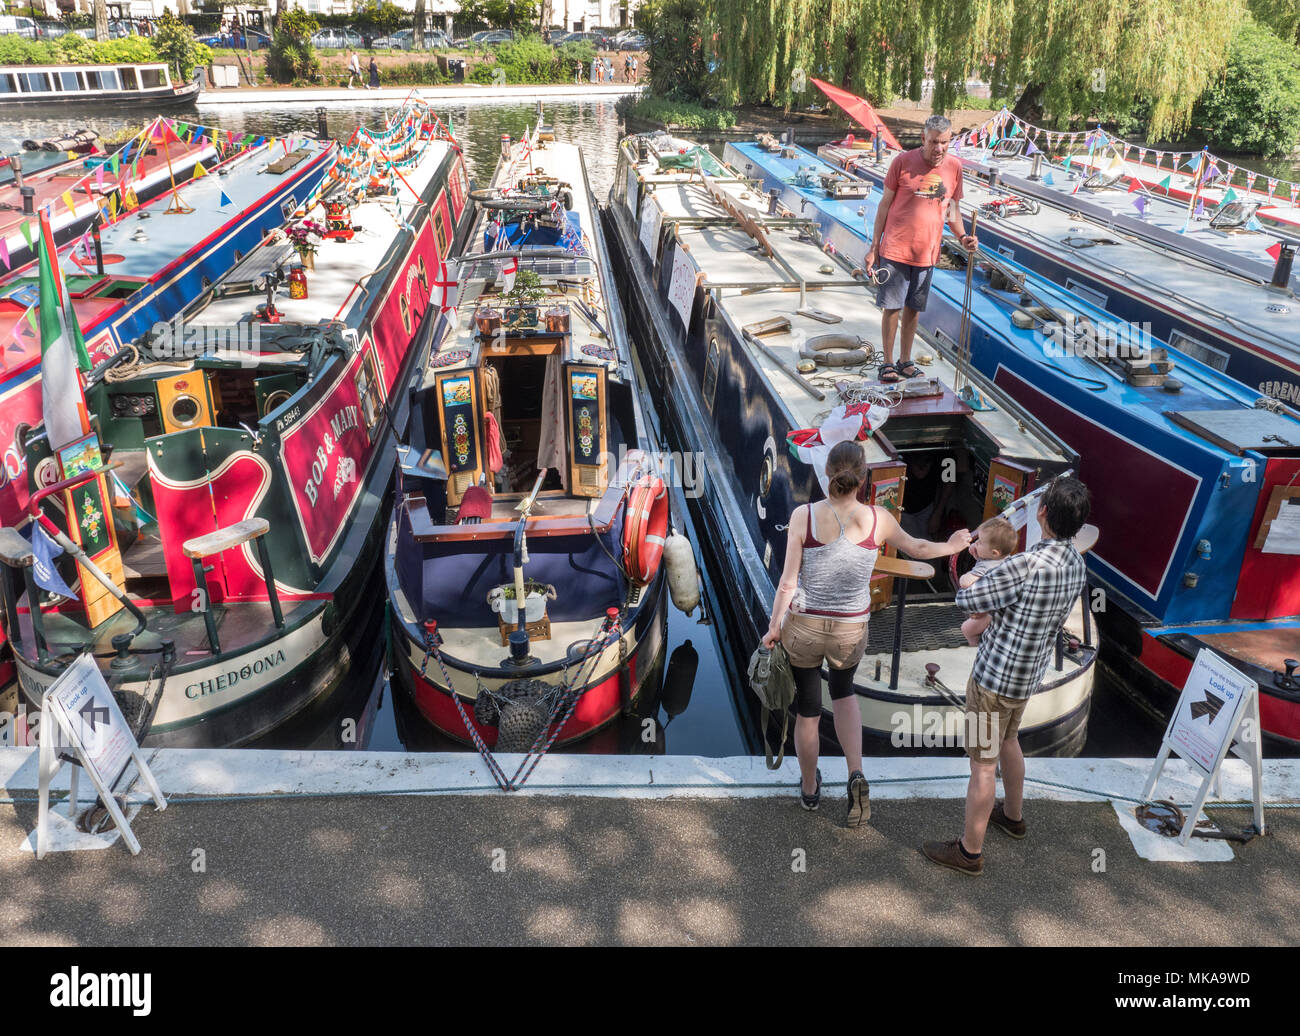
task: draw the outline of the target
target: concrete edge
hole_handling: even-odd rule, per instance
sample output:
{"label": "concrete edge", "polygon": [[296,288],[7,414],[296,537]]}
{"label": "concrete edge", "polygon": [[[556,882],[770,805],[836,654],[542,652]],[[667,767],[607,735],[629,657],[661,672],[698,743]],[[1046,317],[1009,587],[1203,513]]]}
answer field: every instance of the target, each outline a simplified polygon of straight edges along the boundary
{"label": "concrete edge", "polygon": [[350,104],[400,102],[414,92],[427,100],[474,102],[497,102],[508,101],[609,99],[642,92],[644,85],[613,84],[488,86],[475,84],[449,86],[420,86],[382,87],[372,90],[339,88],[262,90],[255,88],[248,89],[206,90],[197,97],[198,108],[237,104],[317,104],[327,102],[346,102]]}
{"label": "concrete edge", "polygon": [[[470,753],[444,753],[148,749],[151,768],[168,798],[231,798],[413,794],[436,795],[500,794],[480,756]],[[791,795],[798,778],[797,764],[789,757],[778,771],[767,771],[762,757],[625,756],[549,755],[539,764],[521,794],[662,799],[668,798],[783,797]],[[1138,799],[1153,760],[1139,759],[1035,758],[1028,762],[1027,798],[1075,802]],[[873,799],[961,799],[965,795],[968,764],[964,758],[906,758],[865,759]],[[1,748],[0,786],[6,799],[29,799],[38,793],[37,748]],[[1300,801],[1300,760],[1265,761],[1264,802]],[[1193,800],[1200,781],[1185,762],[1170,760],[1155,795],[1185,804]],[[1224,765],[1221,801],[1249,801],[1251,793],[1250,770],[1235,758]],[[829,789],[844,781],[838,758],[822,762]],[[510,753],[497,757],[504,772],[513,776],[524,756]],[[55,780],[55,788],[67,789],[70,768],[65,766]],[[142,785],[136,782],[130,801],[145,801]],[[82,796],[90,794],[88,782],[81,782]]]}

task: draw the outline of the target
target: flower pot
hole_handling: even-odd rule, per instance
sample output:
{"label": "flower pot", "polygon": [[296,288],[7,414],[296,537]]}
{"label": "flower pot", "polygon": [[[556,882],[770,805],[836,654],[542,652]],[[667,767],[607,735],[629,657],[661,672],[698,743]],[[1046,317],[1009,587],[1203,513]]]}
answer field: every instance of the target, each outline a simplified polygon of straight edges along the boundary
{"label": "flower pot", "polygon": [[[537,622],[546,616],[547,601],[556,599],[556,590],[551,584],[543,585],[530,583],[526,585],[524,609],[525,623]],[[507,625],[518,623],[518,602],[512,597],[506,597],[506,590],[513,590],[512,583],[493,588],[488,594],[487,601],[493,612],[497,613]]]}

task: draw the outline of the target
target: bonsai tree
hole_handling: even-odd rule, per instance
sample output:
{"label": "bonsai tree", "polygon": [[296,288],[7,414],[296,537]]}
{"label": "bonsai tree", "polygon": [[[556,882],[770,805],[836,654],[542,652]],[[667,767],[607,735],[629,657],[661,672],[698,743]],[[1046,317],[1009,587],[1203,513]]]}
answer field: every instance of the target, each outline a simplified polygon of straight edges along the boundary
{"label": "bonsai tree", "polygon": [[518,306],[538,301],[545,297],[547,293],[541,286],[541,278],[536,272],[529,270],[520,270],[516,275],[513,288],[502,295],[502,299],[506,304]]}

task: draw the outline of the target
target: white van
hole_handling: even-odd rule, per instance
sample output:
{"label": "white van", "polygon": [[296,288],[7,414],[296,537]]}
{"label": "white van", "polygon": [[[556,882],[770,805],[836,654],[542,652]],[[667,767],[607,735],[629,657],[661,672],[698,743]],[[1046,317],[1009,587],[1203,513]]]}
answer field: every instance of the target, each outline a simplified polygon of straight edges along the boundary
{"label": "white van", "polygon": [[36,22],[31,17],[7,15],[0,15],[0,34],[17,34],[30,39],[36,39],[41,37],[42,33]]}

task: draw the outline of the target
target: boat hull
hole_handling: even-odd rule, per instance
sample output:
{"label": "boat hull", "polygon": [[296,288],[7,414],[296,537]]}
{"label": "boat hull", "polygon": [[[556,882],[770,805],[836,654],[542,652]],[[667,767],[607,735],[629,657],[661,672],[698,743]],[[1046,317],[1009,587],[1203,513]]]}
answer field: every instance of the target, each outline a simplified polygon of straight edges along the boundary
{"label": "boat hull", "polygon": [[0,103],[0,117],[43,109],[68,110],[161,111],[179,110],[194,106],[201,91],[201,85],[197,81],[178,87],[135,90],[109,91],[93,96],[83,95],[65,96],[55,92],[26,95],[7,95]]}

